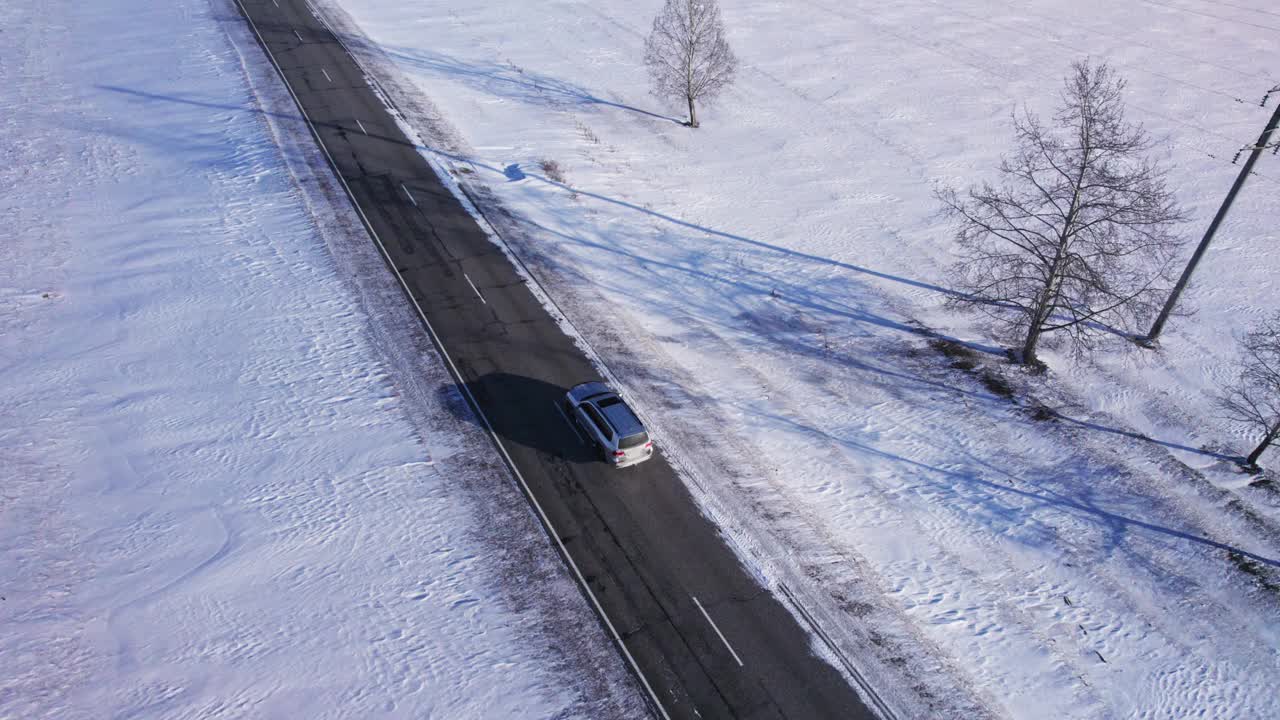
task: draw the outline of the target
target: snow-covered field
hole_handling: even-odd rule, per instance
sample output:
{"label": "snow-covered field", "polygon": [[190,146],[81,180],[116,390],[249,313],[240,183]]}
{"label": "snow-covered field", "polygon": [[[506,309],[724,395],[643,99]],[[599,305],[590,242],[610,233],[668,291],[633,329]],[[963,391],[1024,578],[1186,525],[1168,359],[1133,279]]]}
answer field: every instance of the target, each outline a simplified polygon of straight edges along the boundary
{"label": "snow-covered field", "polygon": [[[911,716],[971,716],[973,703],[1006,717],[1274,718],[1280,662],[1280,502],[1274,489],[1248,485],[1226,457],[1249,449],[1249,440],[1215,416],[1211,391],[1229,375],[1236,335],[1274,308],[1280,267],[1280,162],[1268,155],[1238,200],[1185,303],[1198,314],[1175,320],[1157,354],[1120,342],[1081,366],[1047,348],[1052,374],[1041,381],[1001,368],[998,345],[977,323],[943,309],[953,244],[932,194],[937,183],[966,184],[989,176],[1012,138],[1008,116],[1018,104],[1049,112],[1071,61],[1087,56],[1109,61],[1128,79],[1129,112],[1157,135],[1196,240],[1238,171],[1229,158],[1259,132],[1269,112],[1257,103],[1280,78],[1280,11],[1261,0],[1043,0],[1014,4],[992,0],[794,0],[721,0],[742,68],[737,83],[694,132],[677,124],[681,112],[648,96],[642,42],[659,3],[618,0],[474,3],[457,0],[323,0],[332,21],[373,41],[364,53],[427,141],[491,207],[493,223],[526,256],[586,336],[619,373],[706,505],[768,576],[788,581],[869,676]],[[1061,416],[1040,421],[925,344],[921,325],[979,348],[974,360]],[[565,182],[551,182],[540,162],[559,163]]]}
{"label": "snow-covered field", "polygon": [[353,718],[634,717],[644,712],[630,678],[485,438],[441,406],[447,376],[367,237],[355,223],[274,74],[231,5],[221,0],[0,2],[0,524],[0,718]]}

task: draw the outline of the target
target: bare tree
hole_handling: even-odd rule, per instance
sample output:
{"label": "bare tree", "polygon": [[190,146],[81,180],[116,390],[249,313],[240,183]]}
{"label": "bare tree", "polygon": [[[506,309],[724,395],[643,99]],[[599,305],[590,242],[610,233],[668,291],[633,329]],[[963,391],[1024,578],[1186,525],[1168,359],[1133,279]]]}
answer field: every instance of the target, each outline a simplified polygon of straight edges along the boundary
{"label": "bare tree", "polygon": [[664,7],[655,19],[645,47],[645,63],[649,71],[655,95],[671,99],[682,99],[687,102],[690,127],[699,127],[694,102],[712,99],[732,82],[736,69],[737,61],[724,36],[724,28],[717,0],[666,0]]}
{"label": "bare tree", "polygon": [[1129,331],[1151,314],[1160,296],[1158,284],[1169,282],[1173,258],[1181,242],[1174,229],[1185,219],[1165,181],[1165,171],[1146,157],[1153,144],[1141,126],[1125,122],[1122,96],[1125,84],[1106,64],[1074,63],[1050,128],[1027,109],[1013,117],[1018,148],[999,165],[1000,182],[971,186],[963,196],[952,188],[938,192],[945,213],[955,221],[962,260],[955,267],[959,294],[951,303],[990,314],[1021,345],[1020,362],[1035,366],[1037,346],[1043,334],[1063,330],[1077,351],[1086,349],[1107,327]]}
{"label": "bare tree", "polygon": [[1241,342],[1242,357],[1239,376],[1235,384],[1219,396],[1219,403],[1230,419],[1245,425],[1261,435],[1261,441],[1246,458],[1246,466],[1256,469],[1258,459],[1280,435],[1280,312],[1245,336]]}

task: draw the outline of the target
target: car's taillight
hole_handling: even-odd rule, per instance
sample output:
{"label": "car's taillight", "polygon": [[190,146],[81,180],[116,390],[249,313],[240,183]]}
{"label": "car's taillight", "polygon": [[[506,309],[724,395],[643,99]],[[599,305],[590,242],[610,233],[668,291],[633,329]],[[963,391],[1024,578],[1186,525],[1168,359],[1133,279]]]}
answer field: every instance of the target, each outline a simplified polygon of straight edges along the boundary
{"label": "car's taillight", "polygon": [[652,449],[653,443],[654,442],[650,441],[645,443],[645,449]]}
{"label": "car's taillight", "polygon": [[625,457],[626,453],[622,450],[616,450],[613,454],[615,458],[618,458]]}

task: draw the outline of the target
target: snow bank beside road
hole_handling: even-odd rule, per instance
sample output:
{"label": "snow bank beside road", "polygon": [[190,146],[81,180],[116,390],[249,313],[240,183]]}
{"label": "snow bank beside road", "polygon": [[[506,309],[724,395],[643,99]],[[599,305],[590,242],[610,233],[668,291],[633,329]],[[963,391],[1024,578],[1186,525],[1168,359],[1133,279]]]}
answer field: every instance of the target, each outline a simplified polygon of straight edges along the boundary
{"label": "snow bank beside road", "polygon": [[[622,375],[672,452],[688,447],[721,523],[745,539],[766,531],[782,544],[763,545],[760,567],[790,565],[822,593],[854,659],[881,658],[883,675],[926,704],[955,694],[953,680],[999,714],[1018,717],[1268,717],[1273,707],[1268,679],[1280,671],[1277,599],[1242,567],[1252,562],[1273,583],[1280,558],[1280,512],[1272,492],[1238,486],[1207,445],[1223,445],[1232,432],[1208,413],[1210,392],[1231,361],[1232,330],[1264,309],[1277,276],[1275,170],[1262,172],[1239,201],[1190,302],[1202,310],[1165,337],[1165,354],[1116,353],[1096,367],[1073,368],[1046,352],[1058,372],[1040,397],[1068,418],[1040,423],[927,346],[915,332],[923,324],[982,347],[977,362],[998,362],[998,350],[976,325],[943,310],[951,231],[934,217],[933,186],[986,178],[1009,143],[1008,113],[1021,102],[1048,111],[1071,60],[1086,55],[1109,60],[1130,80],[1130,114],[1172,142],[1161,153],[1200,231],[1235,174],[1229,158],[1267,119],[1256,102],[1279,74],[1265,10],[1194,3],[939,2],[722,2],[732,39],[744,63],[738,84],[692,133],[649,97],[640,57],[655,3],[409,3],[402,0],[325,0],[345,9],[434,108],[426,108],[437,143],[512,215],[496,214],[577,325]],[[552,183],[538,167],[545,158],[561,165],[566,183]]]}
{"label": "snow bank beside road", "polygon": [[19,718],[176,717],[599,717],[643,715],[632,682],[486,439],[447,409],[449,380],[372,244],[357,225],[276,77],[232,6],[222,1],[5,3],[0,9],[0,51],[6,70],[0,92],[0,292],[0,485],[0,716]]}

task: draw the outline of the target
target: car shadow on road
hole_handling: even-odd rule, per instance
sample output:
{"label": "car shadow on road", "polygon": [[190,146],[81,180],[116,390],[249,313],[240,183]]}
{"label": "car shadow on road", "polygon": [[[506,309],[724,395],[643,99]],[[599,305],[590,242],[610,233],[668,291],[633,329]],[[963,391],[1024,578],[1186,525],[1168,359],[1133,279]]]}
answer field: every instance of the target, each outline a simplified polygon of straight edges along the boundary
{"label": "car shadow on road", "polygon": [[[465,393],[456,384],[442,385],[439,390],[442,402],[455,416],[495,434],[509,453],[514,453],[523,448],[573,463],[591,463],[600,461],[597,449],[571,420],[563,405],[567,388],[538,379],[504,372],[491,372],[465,384]],[[477,415],[472,400],[479,405],[483,418]]]}

